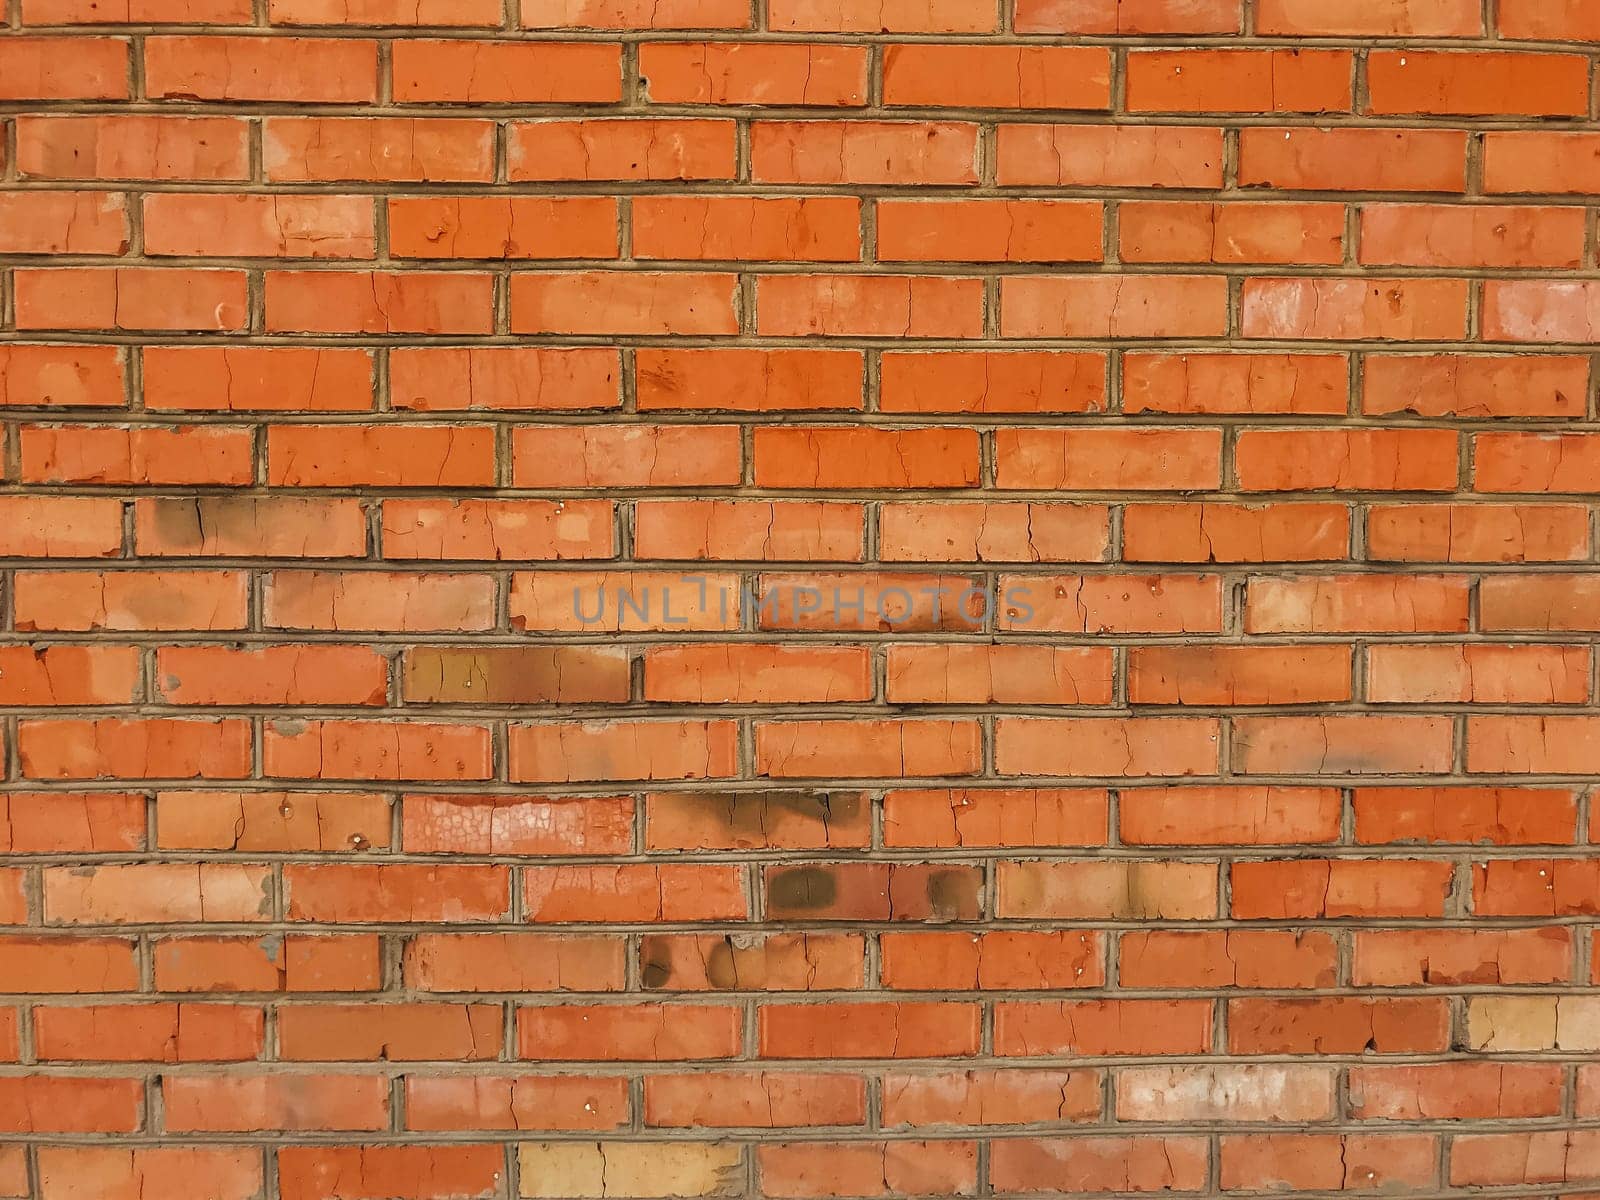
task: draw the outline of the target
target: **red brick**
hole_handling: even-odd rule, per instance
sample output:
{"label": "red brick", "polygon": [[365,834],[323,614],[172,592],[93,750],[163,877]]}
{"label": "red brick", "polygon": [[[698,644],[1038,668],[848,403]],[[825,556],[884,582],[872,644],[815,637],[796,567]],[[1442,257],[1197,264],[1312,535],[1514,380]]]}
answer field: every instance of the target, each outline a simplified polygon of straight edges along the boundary
{"label": "red brick", "polygon": [[529,1006],[520,1008],[517,1017],[519,1057],[539,1061],[689,1061],[733,1058],[738,1052],[743,1011],[727,1005],[670,1005],[637,1003],[626,1006],[583,1006],[570,1002],[560,1006]]}
{"label": "red brick", "polygon": [[1498,14],[1498,30],[1502,37],[1548,40],[1592,39],[1600,29],[1594,14],[1579,0],[1537,0]]}
{"label": "red brick", "polygon": [[268,117],[263,123],[263,160],[267,179],[276,182],[368,181],[487,182],[492,176],[494,160],[494,125],[489,121],[463,119],[286,117]]}
{"label": "red brick", "polygon": [[1441,917],[1451,884],[1451,863],[1441,861],[1417,860],[1302,859],[1235,862],[1232,867],[1234,916],[1245,919],[1289,919],[1330,916]]}
{"label": "red brick", "polygon": [[1122,1192],[1199,1191],[1206,1183],[1210,1150],[1205,1137],[1143,1136],[1003,1139],[992,1144],[990,1180],[996,1188],[1008,1191],[1048,1190],[1079,1192]]}
{"label": "red brick", "polygon": [[89,426],[25,426],[20,429],[21,479],[31,483],[250,485],[254,478],[253,447],[250,431],[244,427],[176,428]]}
{"label": "red brick", "polygon": [[961,1196],[974,1194],[977,1184],[977,1144],[972,1142],[927,1142],[893,1141],[881,1143],[842,1143],[820,1146],[810,1143],[776,1144],[761,1147],[756,1154],[765,1192],[774,1197],[799,1197],[895,1194]]}
{"label": "red brick", "polygon": [[382,1194],[428,1198],[455,1195],[489,1196],[498,1189],[504,1170],[504,1150],[498,1145],[434,1146],[286,1147],[277,1151],[279,1189],[284,1200],[333,1200],[350,1188],[344,1181],[352,1176],[360,1181],[357,1194],[371,1195]]}
{"label": "red brick", "polygon": [[1364,930],[1355,934],[1352,982],[1359,986],[1413,986],[1425,984],[1489,983],[1500,984],[1565,982],[1572,974],[1572,934],[1562,927],[1524,930]]}
{"label": "red brick", "polygon": [[1349,774],[1440,773],[1447,771],[1452,759],[1452,723],[1449,718],[1420,716],[1378,716],[1362,714],[1321,717],[1240,717],[1233,720],[1233,758],[1235,769],[1245,774]]}
{"label": "red brick", "polygon": [[1361,211],[1360,258],[1363,263],[1428,267],[1575,268],[1582,260],[1585,231],[1584,214],[1576,208],[1472,207],[1413,205],[1368,205]]}
{"label": "red brick", "polygon": [[17,745],[24,777],[41,779],[152,778],[244,778],[249,772],[251,734],[247,722],[237,719],[200,720],[192,719],[105,717],[101,718],[25,721],[18,726]]}
{"label": "red brick", "polygon": [[532,29],[574,27],[609,29],[744,28],[749,25],[749,9],[736,0],[520,0],[520,20],[523,27]]}
{"label": "red brick", "polygon": [[[557,502],[536,500],[393,500],[384,503],[381,533],[386,556],[399,560],[448,559],[580,559],[609,557],[613,549],[613,509],[608,501]],[[483,593],[481,586],[469,580],[463,585]]]}
{"label": "red brick", "polygon": [[1314,0],[1261,0],[1256,31],[1276,35],[1386,37],[1470,37],[1484,33],[1480,9],[1469,0],[1355,0],[1332,13]]}
{"label": "red brick", "polygon": [[1240,0],[1015,0],[1014,24],[1018,33],[1147,34],[1236,34],[1241,27],[1242,7]]}
{"label": "red brick", "polygon": [[913,201],[885,200],[877,204],[878,256],[887,261],[1037,262],[1098,262],[1102,252],[1102,211],[1099,203],[1049,200],[1000,200]]}
{"label": "red brick", "polygon": [[667,104],[730,104],[820,106],[858,106],[867,103],[868,48],[827,44],[777,43],[762,44],[649,42],[640,46],[639,69],[650,101]]}
{"label": "red brick", "polygon": [[244,1132],[264,1130],[328,1131],[375,1131],[388,1127],[389,1080],[380,1074],[272,1074],[242,1070],[223,1075],[167,1075],[160,1081],[166,1129],[175,1132]]}
{"label": "red brick", "polygon": [[469,1077],[415,1075],[406,1077],[405,1096],[408,1128],[421,1131],[545,1129],[605,1130],[625,1125],[629,1106],[626,1079],[596,1077],[475,1074]]}
{"label": "red brick", "polygon": [[1278,1187],[1301,1190],[1359,1188],[1426,1188],[1436,1183],[1439,1152],[1436,1134],[1391,1134],[1362,1132],[1345,1134],[1319,1133],[1224,1135],[1220,1140],[1222,1181],[1226,1188]]}
{"label": "red brick", "polygon": [[756,332],[761,335],[787,337],[819,336],[975,338],[982,334],[983,286],[978,279],[910,276],[828,276],[786,275],[762,277],[758,282]]}
{"label": "red brick", "polygon": [[[861,257],[860,201],[845,197],[640,196],[633,199],[633,250],[640,259],[854,262]],[[744,351],[740,352],[752,357],[760,352]],[[656,351],[668,356],[674,351]]]}
{"label": "red brick", "polygon": [[1291,130],[1254,127],[1240,131],[1239,182],[1246,187],[1273,187],[1293,191],[1340,191],[1461,192],[1465,188],[1466,134],[1444,129],[1410,130],[1299,127]]}
{"label": "red brick", "polygon": [[1458,437],[1452,432],[1437,430],[1248,430],[1240,435],[1233,454],[1241,491],[1357,490],[1362,491],[1454,491],[1459,478]]}
{"label": "red brick", "polygon": [[671,1128],[739,1127],[774,1128],[857,1125],[865,1120],[865,1087],[862,1078],[840,1075],[785,1072],[748,1075],[709,1073],[689,1075],[654,1075],[646,1077],[644,1088],[644,1119],[647,1126]]}
{"label": "red brick", "polygon": [[248,178],[249,122],[238,118],[108,114],[92,116],[23,116],[15,119],[18,170],[25,176],[60,179],[241,180]]}
{"label": "red brick", "polygon": [[368,629],[401,632],[451,631],[456,633],[491,627],[494,589],[485,578],[468,575],[283,570],[265,576],[263,592],[265,625],[269,628],[299,630]]}
{"label": "red brick", "polygon": [[1600,289],[1592,288],[1586,280],[1553,284],[1540,281],[1493,280],[1484,285],[1483,335],[1486,340],[1513,342],[1553,342],[1586,341],[1592,334],[1595,306],[1600,303]]}
{"label": "red brick", "polygon": [[1218,903],[1217,874],[1214,864],[1198,863],[1088,860],[1077,862],[1020,862],[1000,864],[997,914],[1007,917],[1066,919],[1137,919],[1192,920],[1215,918]]}
{"label": "red brick", "polygon": [[1368,698],[1374,702],[1421,703],[1581,704],[1588,699],[1589,655],[1583,647],[1475,644],[1471,645],[1388,645],[1371,647],[1368,654]]}
{"label": "red brick", "polygon": [[853,778],[966,774],[976,770],[981,756],[981,733],[975,722],[964,720],[852,721],[847,723],[819,721],[765,722],[756,728],[756,762],[758,774],[778,778],[836,777]]}
{"label": "red brick", "polygon": [[120,409],[126,405],[123,355],[114,347],[60,346],[9,344],[0,348],[0,406],[55,408],[107,407]]}
{"label": "red brick", "polygon": [[269,485],[284,487],[474,487],[494,483],[494,437],[491,429],[391,424],[387,426],[324,425],[285,425],[267,430],[267,476]]}
{"label": "red brick", "polygon": [[1128,701],[1132,704],[1190,705],[1275,705],[1342,701],[1351,699],[1351,647],[1331,645],[1296,647],[1132,647],[1127,654]]}
{"label": "red brick", "polygon": [[1593,582],[1589,576],[1577,574],[1542,574],[1535,576],[1503,576],[1484,580],[1481,586],[1482,627],[1487,630],[1530,631],[1587,631],[1597,624],[1592,605]]}
{"label": "red brick", "polygon": [[753,177],[757,182],[801,184],[977,184],[977,126],[953,122],[919,124],[914,122],[834,121],[777,122],[756,121],[751,131]]}
{"label": "red brick", "polygon": [[1468,628],[1469,580],[1460,576],[1391,576],[1380,579],[1353,576],[1257,577],[1249,581],[1246,604],[1246,630],[1251,633],[1343,633],[1347,632],[1464,633]]}
{"label": "red brick", "polygon": [[14,1134],[68,1133],[89,1134],[128,1134],[140,1131],[144,1117],[143,1081],[122,1076],[99,1078],[37,1075],[15,1075],[0,1078],[0,1130]]}
{"label": "red brick", "polygon": [[141,850],[145,845],[146,797],[131,793],[88,792],[79,794],[46,792],[13,792],[0,800],[0,849],[14,854]]}
{"label": "red brick", "polygon": [[140,698],[138,654],[133,648],[106,645],[0,646],[0,701],[8,705],[57,707],[127,704]]}
{"label": "red brick", "polygon": [[1189,127],[1086,125],[1001,124],[999,128],[997,181],[1003,185],[1026,185],[1106,187],[1217,188],[1223,183],[1223,144],[1220,130]]}
{"label": "red brick", "polygon": [[1001,630],[1082,633],[1167,633],[1215,631],[1220,625],[1221,601],[1220,582],[1216,576],[1175,576],[1081,575],[1045,576],[1001,576],[999,589],[1002,605],[996,618]]}
{"label": "red brick", "polygon": [[363,411],[372,409],[373,355],[357,349],[278,347],[177,347],[149,346],[142,351],[144,403],[149,409],[205,411]]}
{"label": "red brick", "polygon": [[1512,845],[1553,843],[1570,844],[1575,837],[1576,807],[1572,792],[1562,789],[1442,787],[1357,788],[1353,794],[1356,841],[1379,844],[1407,842]]}
{"label": "red brick", "polygon": [[17,328],[75,330],[109,328],[122,330],[183,331],[238,331],[244,328],[247,307],[246,278],[241,271],[132,268],[41,269],[18,269],[13,276]]}
{"label": "red brick", "polygon": [[496,919],[510,911],[509,880],[506,869],[486,866],[432,866],[395,864],[368,866],[291,866],[283,872],[287,915],[290,921],[350,922],[439,921],[448,913],[451,921]]}
{"label": "red brick", "polygon": [[964,108],[1109,109],[1111,60],[1107,50],[1092,47],[994,46],[915,44],[891,46],[885,50],[883,69],[883,100],[888,106],[928,106]]}
{"label": "red brick", "polygon": [[1124,410],[1130,412],[1284,414],[1342,415],[1347,409],[1348,365],[1343,356],[1319,354],[1192,354],[1128,353],[1123,361]]}
{"label": "red brick", "polygon": [[1093,1120],[1101,1109],[1101,1079],[1094,1070],[1002,1069],[929,1074],[891,1073],[883,1077],[883,1120],[887,1127],[919,1127],[933,1125],[1009,1125],[1068,1120]]}
{"label": "red brick", "polygon": [[1578,55],[1506,53],[1466,53],[1409,49],[1376,51],[1367,60],[1368,112],[1375,114],[1428,114],[1562,116],[1585,116],[1588,112],[1588,60]]}
{"label": "red brick", "polygon": [[1120,938],[1118,980],[1123,986],[1168,989],[1236,987],[1311,988],[1331,986],[1337,978],[1339,953],[1332,936],[1326,933],[1252,930],[1232,930],[1125,932]]}
{"label": "red brick", "polygon": [[881,357],[881,410],[888,412],[971,412],[975,413],[1088,412],[1104,410],[1106,403],[1106,363],[1103,355],[1093,353],[1020,351],[888,352]]}
{"label": "red brick", "polygon": [[620,721],[560,723],[511,727],[509,739],[511,778],[520,782],[597,782],[615,779],[694,779],[728,777],[734,773],[735,728],[730,721]]}
{"label": "red brick", "polygon": [[1109,541],[1109,508],[1094,504],[917,502],[905,504],[883,504],[879,510],[879,554],[887,561],[922,562],[1095,562],[1104,559]]}
{"label": "red brick", "polygon": [[949,1002],[877,1002],[833,1005],[830,1022],[816,1023],[808,1006],[792,1004],[765,1004],[758,1011],[759,1042],[762,1055],[771,1059],[818,1058],[822,1059],[964,1057],[978,1053],[979,1011],[976,1004]]}
{"label": "red brick", "polygon": [[48,1061],[187,1062],[229,1062],[254,1060],[262,1053],[264,1018],[261,1008],[220,1004],[111,1004],[82,1007],[52,1007],[36,1009],[35,1035],[38,1058]]}
{"label": "red brick", "polygon": [[1028,789],[980,788],[967,790],[939,791],[890,790],[884,798],[884,841],[888,846],[958,846],[1099,845],[1105,841],[1107,828],[1107,795],[1103,789]]}
{"label": "red brick", "polygon": [[996,484],[1002,490],[1167,491],[1209,490],[1220,482],[1221,438],[1216,431],[1145,428],[1109,429],[1045,429],[1009,428],[995,434]]}
{"label": "red brick", "polygon": [[908,487],[941,488],[972,486],[978,482],[979,446],[975,431],[943,428],[911,429],[855,429],[839,427],[763,428],[756,430],[754,445],[756,483],[761,486],[824,489],[847,487]]}
{"label": "red brick", "polygon": [[1254,51],[1137,51],[1128,55],[1127,104],[1132,112],[1337,112],[1351,109],[1353,60],[1349,51],[1295,50]]}
{"label": "red brick", "polygon": [[1230,1052],[1245,1054],[1418,1054],[1443,1051],[1449,1040],[1449,1015],[1447,1003],[1435,998],[1393,998],[1377,1001],[1367,998],[1343,997],[1311,999],[1241,999],[1228,1001]]}
{"label": "red brick", "polygon": [[1339,794],[1331,789],[1296,787],[1172,788],[1125,789],[1121,792],[1120,829],[1122,838],[1132,844],[1229,845],[1327,843],[1338,840],[1341,808]]}
{"label": "red brick", "polygon": [[566,274],[524,274],[513,277],[511,293],[511,322],[514,333],[682,335],[717,335],[738,333],[739,322],[735,307],[736,278],[730,275],[653,274],[640,272],[587,272]]}
{"label": "red brick", "polygon": [[605,198],[574,197],[552,198],[516,196],[504,200],[486,197],[401,197],[388,200],[388,216],[391,252],[398,257],[432,259],[600,259],[617,257],[617,214],[615,201]]}
{"label": "red brick", "polygon": [[1127,201],[1119,205],[1120,254],[1126,262],[1310,263],[1331,264],[1343,261],[1345,210],[1339,205]]}
{"label": "red brick", "polygon": [[1202,1054],[1211,1048],[1212,1002],[1203,1000],[1129,1000],[999,1001],[995,1007],[995,1050],[1001,1056],[1066,1053],[1093,1056],[1172,1054]]}
{"label": "red brick", "polygon": [[514,181],[599,180],[679,180],[732,179],[735,166],[735,134],[733,121],[709,120],[622,120],[592,119],[516,122],[508,130],[509,177]]}
{"label": "red brick", "polygon": [[273,332],[463,334],[491,332],[493,300],[492,277],[483,274],[441,273],[328,272],[268,271],[265,278],[266,326]]}
{"label": "red brick", "polygon": [[1135,504],[1123,508],[1123,554],[1128,562],[1303,562],[1341,559],[1347,553],[1350,535],[1350,513],[1344,505],[1282,502],[1265,505],[1214,503]]}
{"label": "red brick", "polygon": [[895,989],[945,991],[1057,989],[1104,986],[1103,945],[1095,934],[1067,931],[1042,933],[995,931],[976,935],[964,932],[883,934],[880,940],[882,956],[881,970],[884,986]]}
{"label": "red brick", "polygon": [[221,1200],[246,1200],[260,1193],[263,1177],[260,1155],[250,1148],[161,1146],[136,1148],[54,1146],[41,1148],[38,1158],[41,1195],[68,1196],[85,1186],[109,1197],[136,1196],[148,1186],[151,1190],[187,1186],[190,1181],[205,1178],[207,1188]]}
{"label": "red brick", "polygon": [[378,48],[375,42],[349,39],[168,36],[147,39],[144,46],[146,89],[149,96],[209,100],[352,103],[375,101],[378,89]]}
{"label": "red brick", "polygon": [[469,724],[348,720],[272,721],[265,726],[262,741],[263,770],[267,775],[290,779],[410,780],[481,780],[491,776],[491,745],[489,729]]}
{"label": "red brick", "polygon": [[199,3],[175,3],[171,0],[27,0],[22,13],[25,25],[88,24],[137,24],[198,23],[228,25],[249,24],[251,17],[250,7],[239,0],[203,0]]}
{"label": "red brick", "polygon": [[120,255],[128,252],[127,222],[123,199],[115,194],[82,192],[35,192],[0,195],[0,250],[8,254],[97,255]]}
{"label": "red brick", "polygon": [[103,37],[56,37],[12,35],[0,48],[0,99],[7,102],[41,100],[111,100],[128,98],[129,43],[122,39]]}
{"label": "red brick", "polygon": [[415,347],[396,349],[389,355],[391,402],[397,408],[427,411],[460,411],[477,409],[561,411],[614,408],[620,403],[618,358],[614,352],[600,349],[546,349],[534,347]]}
{"label": "red brick", "polygon": [[1217,336],[1225,332],[1227,321],[1226,279],[1216,276],[1097,275],[1077,278],[1012,276],[1001,281],[1001,337],[1168,338]]}
{"label": "red brick", "polygon": [[[504,103],[508,104],[613,103],[621,99],[621,55],[619,46],[600,43],[569,43],[398,39],[392,43],[393,95],[398,103]],[[483,0],[474,0],[488,20],[470,20],[470,5],[435,5],[434,11],[453,19],[437,23],[499,25],[501,14]],[[331,0],[278,0],[282,2],[327,4],[331,9]],[[389,20],[374,23],[389,24],[406,23]]]}
{"label": "red brick", "polygon": [[33,995],[131,991],[137,988],[138,971],[134,956],[134,942],[130,939],[75,935],[38,937],[7,934],[0,936],[0,965],[4,965],[10,977],[26,984],[23,993]]}
{"label": "red brick", "polygon": [[1369,554],[1374,560],[1438,562],[1550,562],[1575,561],[1588,557],[1589,533],[1586,510],[1575,506],[1541,505],[1456,505],[1411,503],[1403,505],[1372,505],[1368,511],[1367,537]]}

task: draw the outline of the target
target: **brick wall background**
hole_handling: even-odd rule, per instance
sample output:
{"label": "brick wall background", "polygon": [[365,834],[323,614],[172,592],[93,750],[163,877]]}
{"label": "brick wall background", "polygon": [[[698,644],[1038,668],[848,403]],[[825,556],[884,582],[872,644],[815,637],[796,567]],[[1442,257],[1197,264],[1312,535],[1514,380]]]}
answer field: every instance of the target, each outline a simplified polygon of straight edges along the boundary
{"label": "brick wall background", "polygon": [[10,0],[0,41],[0,619],[0,1195],[38,1200],[445,1200],[456,1197],[837,1197],[1181,1193],[1565,1196],[1600,1191],[1600,811],[1584,793],[1600,769],[1594,337],[1600,314],[1595,0],[647,0],[127,0],[123,0]]}

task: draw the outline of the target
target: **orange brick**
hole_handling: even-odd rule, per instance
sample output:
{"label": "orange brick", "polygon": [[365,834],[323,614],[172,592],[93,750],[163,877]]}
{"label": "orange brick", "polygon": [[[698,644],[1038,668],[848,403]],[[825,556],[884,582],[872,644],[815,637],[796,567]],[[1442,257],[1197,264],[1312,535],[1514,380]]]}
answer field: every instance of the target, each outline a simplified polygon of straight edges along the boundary
{"label": "orange brick", "polygon": [[1120,250],[1125,262],[1311,263],[1330,264],[1342,261],[1345,219],[1343,206],[1323,204],[1165,202],[1161,201],[1126,201],[1119,205]]}
{"label": "orange brick", "polygon": [[492,176],[494,160],[494,127],[491,122],[465,119],[286,117],[268,117],[263,123],[263,159],[267,179],[274,182],[376,181],[487,182]]}
{"label": "orange brick", "polygon": [[1253,51],[1135,51],[1128,56],[1127,94],[1129,111],[1176,112],[1349,112],[1352,96],[1353,59],[1349,51],[1297,50]]}
{"label": "orange brick", "polygon": [[1367,62],[1368,112],[1376,114],[1453,114],[1472,115],[1585,116],[1588,111],[1588,62],[1578,55],[1507,53],[1462,53],[1411,49],[1407,51],[1377,51],[1370,55]]}
{"label": "orange brick", "polygon": [[860,201],[847,197],[640,196],[632,201],[634,255],[644,259],[854,262],[860,258]]}
{"label": "orange brick", "polygon": [[[393,98],[400,103],[501,103],[505,104],[614,103],[621,99],[621,47],[600,43],[572,43],[399,39],[392,43]],[[427,23],[499,26],[501,14],[483,0],[472,0],[487,19],[471,20],[471,5],[432,5],[433,11],[451,20]],[[332,7],[328,0],[277,0],[299,4],[312,2]],[[386,20],[374,24],[399,24],[405,22]],[[394,0],[367,0],[387,4]]]}
{"label": "orange brick", "polygon": [[985,107],[1039,109],[1107,109],[1110,105],[1110,55],[1105,49],[1088,47],[992,46],[916,44],[891,46],[885,51],[883,69],[884,103],[891,106]]}
{"label": "orange brick", "polygon": [[1001,124],[997,135],[997,181],[1003,185],[1027,185],[1100,187],[1218,188],[1223,183],[1223,146],[1220,130],[1172,126],[1152,126]]}
{"label": "orange brick", "polygon": [[883,200],[877,205],[878,257],[887,261],[1039,262],[1099,261],[1102,251],[1102,207],[1094,202],[1035,200],[973,201],[915,201]]}
{"label": "orange brick", "polygon": [[239,118],[109,114],[96,116],[23,116],[15,119],[18,169],[25,176],[60,179],[127,179],[244,180],[249,174],[249,123]]}
{"label": "orange brick", "polygon": [[868,50],[864,46],[788,43],[755,44],[650,42],[640,46],[639,69],[650,101],[667,104],[711,104],[790,105],[835,107],[864,105],[867,98]]}
{"label": "orange brick", "polygon": [[518,196],[505,199],[481,197],[393,197],[387,202],[391,252],[402,258],[485,259],[572,259],[615,258],[617,251],[617,204],[608,198],[586,197],[543,198]]}

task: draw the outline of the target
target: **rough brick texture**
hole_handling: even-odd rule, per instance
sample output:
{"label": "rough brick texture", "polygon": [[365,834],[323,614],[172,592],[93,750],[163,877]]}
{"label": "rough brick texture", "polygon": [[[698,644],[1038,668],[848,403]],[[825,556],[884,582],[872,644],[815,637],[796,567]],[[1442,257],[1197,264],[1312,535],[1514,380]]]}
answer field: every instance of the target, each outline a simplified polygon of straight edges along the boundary
{"label": "rough brick texture", "polygon": [[1600,774],[1597,351],[1600,2],[1531,0],[7,0],[0,65],[0,1197],[34,1200],[557,1200],[1194,1194],[1600,1196]]}

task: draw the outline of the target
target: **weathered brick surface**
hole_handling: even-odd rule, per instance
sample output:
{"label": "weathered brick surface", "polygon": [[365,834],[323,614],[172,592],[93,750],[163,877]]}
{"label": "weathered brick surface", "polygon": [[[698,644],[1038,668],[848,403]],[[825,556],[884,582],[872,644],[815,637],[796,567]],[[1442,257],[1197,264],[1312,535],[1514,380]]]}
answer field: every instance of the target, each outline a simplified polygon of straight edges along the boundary
{"label": "weathered brick surface", "polygon": [[1580,1200],[1600,1190],[1600,545],[1599,3],[1549,0],[0,0],[0,1198],[32,1200],[435,1200],[1342,1194]]}

